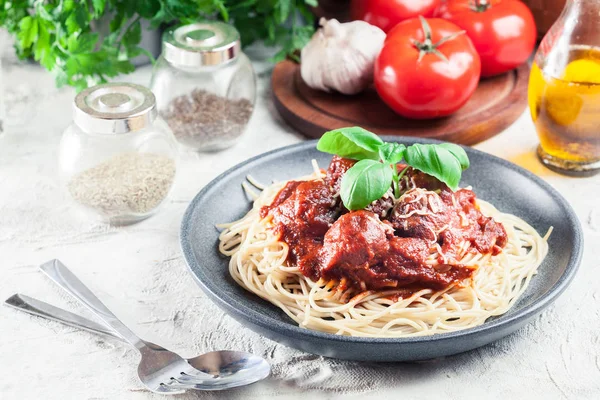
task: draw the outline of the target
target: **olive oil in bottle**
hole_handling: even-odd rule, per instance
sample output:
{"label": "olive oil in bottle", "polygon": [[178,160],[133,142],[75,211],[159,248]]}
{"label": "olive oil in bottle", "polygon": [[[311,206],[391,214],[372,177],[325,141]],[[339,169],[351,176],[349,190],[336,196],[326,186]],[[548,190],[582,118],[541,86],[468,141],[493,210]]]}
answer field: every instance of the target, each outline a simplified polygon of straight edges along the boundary
{"label": "olive oil in bottle", "polygon": [[548,156],[561,161],[568,166],[600,162],[600,49],[578,47],[570,50],[566,67],[560,76],[553,76],[541,70],[537,63],[533,64],[529,86],[529,103],[533,121],[539,137],[542,151]]}

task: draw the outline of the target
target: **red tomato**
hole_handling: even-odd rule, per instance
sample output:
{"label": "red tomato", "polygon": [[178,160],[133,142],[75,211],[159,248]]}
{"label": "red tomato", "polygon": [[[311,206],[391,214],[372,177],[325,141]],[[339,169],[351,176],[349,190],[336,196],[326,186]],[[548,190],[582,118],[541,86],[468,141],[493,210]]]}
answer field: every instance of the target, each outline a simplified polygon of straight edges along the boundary
{"label": "red tomato", "polygon": [[[477,87],[480,76],[480,59],[470,39],[453,23],[440,19],[427,19],[425,23],[429,25],[431,32],[430,42],[427,39],[423,23],[419,17],[398,24],[387,36],[382,50],[375,63],[374,79],[377,92],[384,102],[397,113],[407,118],[424,119],[446,116],[453,113],[465,104]],[[441,40],[453,35],[458,35],[440,44]]]}
{"label": "red tomato", "polygon": [[513,69],[527,61],[534,49],[537,33],[534,19],[528,7],[519,0],[449,0],[438,11],[439,16],[453,22],[465,30],[475,46],[481,58],[482,70],[482,76],[487,77],[497,75]]}
{"label": "red tomato", "polygon": [[393,28],[396,24],[405,20],[419,16],[432,17],[435,11],[439,6],[441,0],[352,0],[350,8],[350,13],[352,20],[363,20],[382,29],[386,33]]}

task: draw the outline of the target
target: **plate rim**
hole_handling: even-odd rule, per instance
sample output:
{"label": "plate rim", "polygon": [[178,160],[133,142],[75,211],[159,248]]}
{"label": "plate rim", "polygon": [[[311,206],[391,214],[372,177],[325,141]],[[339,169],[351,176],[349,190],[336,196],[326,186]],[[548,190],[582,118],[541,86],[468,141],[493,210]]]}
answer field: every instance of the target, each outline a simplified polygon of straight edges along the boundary
{"label": "plate rim", "polygon": [[[533,181],[550,194],[565,212],[565,217],[574,230],[573,253],[568,262],[564,272],[553,286],[539,299],[505,318],[487,322],[475,327],[449,332],[420,336],[387,338],[339,335],[303,328],[290,321],[282,321],[276,320],[250,307],[242,305],[243,309],[235,308],[223,297],[232,298],[226,294],[216,292],[210,282],[206,284],[194,271],[191,265],[196,263],[191,245],[191,241],[187,239],[192,216],[196,205],[219,181],[240,168],[272,155],[316,147],[317,140],[311,140],[277,148],[254,156],[233,166],[220,174],[203,187],[189,203],[182,217],[179,240],[186,264],[186,268],[200,287],[215,304],[236,315],[245,315],[243,326],[250,319],[252,324],[288,337],[302,336],[308,339],[344,342],[350,342],[354,344],[394,344],[427,343],[470,338],[491,330],[501,330],[536,315],[558,298],[571,283],[580,266],[584,248],[584,240],[581,222],[568,201],[551,185],[533,173],[507,160],[468,146],[462,146],[469,153],[474,153],[493,160]],[[381,139],[388,141],[432,144],[445,142],[440,140],[415,137],[382,135]],[[202,265],[198,264],[198,270],[202,270]],[[267,301],[255,295],[258,300]]]}

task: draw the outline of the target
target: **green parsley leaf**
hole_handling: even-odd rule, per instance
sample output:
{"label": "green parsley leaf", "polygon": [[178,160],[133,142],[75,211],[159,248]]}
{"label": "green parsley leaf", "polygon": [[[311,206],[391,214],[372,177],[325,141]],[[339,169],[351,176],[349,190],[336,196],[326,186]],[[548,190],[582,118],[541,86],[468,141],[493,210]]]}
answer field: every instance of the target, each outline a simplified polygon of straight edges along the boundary
{"label": "green parsley leaf", "polygon": [[213,0],[213,4],[216,8],[225,22],[228,22],[230,18],[229,17],[229,12],[226,6],[223,1],[219,0]]}
{"label": "green parsley leaf", "polygon": [[67,41],[67,47],[70,52],[75,53],[89,53],[93,51],[96,44],[100,36],[96,33],[85,33],[83,34],[75,33],[70,35]]}
{"label": "green parsley leaf", "polygon": [[76,33],[74,32],[79,32],[81,27],[80,26],[77,21],[76,13],[72,12],[68,17],[65,22],[65,25],[69,34]]}
{"label": "green parsley leaf", "polygon": [[92,0],[92,4],[94,12],[94,16],[96,17],[101,16],[104,12],[106,4],[106,0]]}
{"label": "green parsley leaf", "polygon": [[21,30],[18,34],[18,39],[19,37],[21,47],[26,48],[30,48],[34,42],[38,39],[38,21],[29,16],[22,19],[19,25]]}
{"label": "green parsley leaf", "polygon": [[141,24],[139,20],[132,23],[128,28],[121,40],[122,44],[127,47],[137,45],[141,40]]}
{"label": "green parsley leaf", "polygon": [[67,12],[67,13],[73,10],[76,6],[76,0],[64,0],[64,2],[62,4],[62,11]]}
{"label": "green parsley leaf", "polygon": [[110,31],[112,33],[119,33],[120,30],[125,26],[127,21],[127,17],[123,16],[117,16],[113,18],[112,18],[109,25]]}
{"label": "green parsley leaf", "polygon": [[50,13],[47,8],[50,5],[44,5],[44,3],[42,2],[36,2],[35,4],[35,8],[36,14],[38,18],[47,21],[52,22],[54,21],[53,17]]}
{"label": "green parsley leaf", "polygon": [[56,86],[60,88],[67,84],[68,84],[68,77],[66,72],[62,69],[55,69],[57,70],[53,70],[55,76],[55,80]]}
{"label": "green parsley leaf", "polygon": [[43,57],[45,53],[50,50],[50,37],[47,29],[42,23],[38,23],[38,36],[37,41],[33,43],[34,57],[35,61],[40,61]]}
{"label": "green parsley leaf", "polygon": [[278,23],[281,24],[285,22],[288,19],[292,4],[291,5],[291,0],[278,0],[277,5],[275,9],[275,18]]}
{"label": "green parsley leaf", "polygon": [[[46,1],[21,0],[5,2],[0,6],[0,27],[5,28],[15,39],[15,49],[19,58],[24,59],[32,57],[55,75],[57,85],[69,84],[81,88],[97,82],[103,82],[119,73],[134,70],[129,60],[140,54],[148,54],[139,45],[142,34],[143,20],[150,22],[150,27],[156,29],[163,25],[183,24],[205,19],[218,19],[231,22],[239,30],[244,47],[258,40],[280,48],[275,59],[299,59],[299,51],[310,39],[314,31],[314,18],[309,7],[317,4],[316,0],[103,0],[80,1],[74,0]],[[105,18],[109,20],[109,33],[104,32]]]}
{"label": "green parsley leaf", "polygon": [[34,54],[34,59],[37,61],[49,71],[53,70],[56,63],[56,57],[52,50],[50,43],[51,43],[51,36],[46,24],[41,21],[38,25],[39,29],[38,38],[37,42],[33,44]]}
{"label": "green parsley leaf", "polygon": [[137,0],[137,7],[136,9],[138,14],[143,18],[149,20],[155,17],[160,10],[161,10],[162,2],[155,0]]}

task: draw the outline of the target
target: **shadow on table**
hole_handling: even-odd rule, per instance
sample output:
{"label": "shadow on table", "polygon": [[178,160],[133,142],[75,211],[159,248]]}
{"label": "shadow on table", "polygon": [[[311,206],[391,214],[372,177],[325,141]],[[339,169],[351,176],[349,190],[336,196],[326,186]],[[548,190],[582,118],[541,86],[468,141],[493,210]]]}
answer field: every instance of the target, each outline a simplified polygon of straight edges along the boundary
{"label": "shadow on table", "polygon": [[545,178],[551,176],[558,176],[558,174],[545,167],[539,160],[537,156],[535,147],[528,150],[530,151],[525,151],[515,156],[508,158],[508,162],[509,161],[527,170],[540,177]]}
{"label": "shadow on table", "polygon": [[[182,395],[180,399],[239,399],[276,397],[280,395],[290,395],[301,392],[310,398],[329,398],[334,395],[346,395],[353,399],[376,393],[375,391],[421,384],[425,382],[438,383],[442,380],[449,379],[469,371],[480,371],[481,376],[491,369],[491,365],[503,357],[507,357],[517,351],[514,347],[514,340],[518,340],[520,334],[516,333],[498,341],[480,348],[456,355],[438,359],[416,362],[394,363],[376,363],[356,362],[332,359],[306,353],[300,353],[287,363],[286,371],[280,371],[277,365],[273,365],[273,369],[268,386],[260,387],[261,383],[246,387],[233,389],[223,392],[193,392]],[[290,372],[289,365],[301,365],[301,370]]]}

